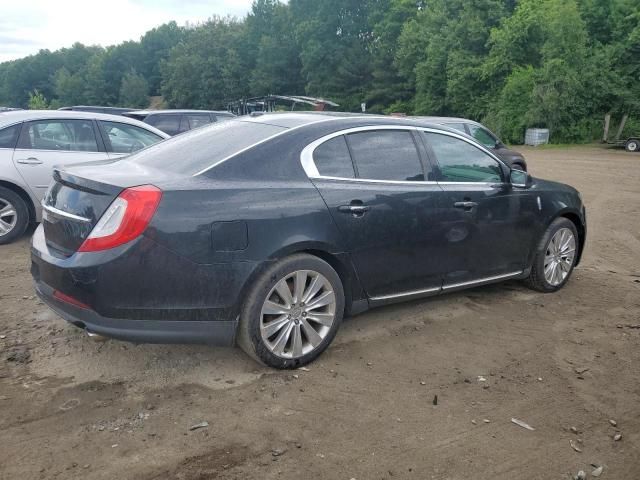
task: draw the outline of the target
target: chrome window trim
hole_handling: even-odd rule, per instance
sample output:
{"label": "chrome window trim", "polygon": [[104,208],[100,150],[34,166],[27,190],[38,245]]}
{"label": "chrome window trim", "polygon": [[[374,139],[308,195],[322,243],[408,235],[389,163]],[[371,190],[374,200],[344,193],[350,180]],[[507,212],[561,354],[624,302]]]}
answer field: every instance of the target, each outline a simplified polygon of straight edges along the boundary
{"label": "chrome window trim", "polygon": [[90,223],[91,219],[69,213],[58,209],[52,206],[45,204],[44,201],[41,204],[43,209],[55,215],[64,217],[83,222]]}
{"label": "chrome window trim", "polygon": [[13,150],[22,152],[29,151],[47,152],[60,153],[60,152],[65,153],[93,154],[113,153],[111,152],[92,151],[72,150],[52,150],[48,149],[30,148],[16,148]]}
{"label": "chrome window trim", "polygon": [[482,185],[494,188],[498,184],[495,182],[466,182],[408,181],[381,180],[373,179],[340,177],[324,176],[319,173],[313,157],[316,148],[325,142],[339,136],[366,131],[385,130],[399,130],[425,132],[440,134],[456,138],[465,142],[478,149],[496,161],[501,165],[505,164],[491,152],[482,145],[455,133],[428,127],[413,126],[407,125],[387,125],[372,125],[350,128],[331,133],[320,138],[307,145],[301,152],[300,159],[303,168],[310,179],[322,179],[348,181],[381,183],[388,184],[409,184],[413,185],[424,184],[461,185]]}
{"label": "chrome window trim", "polygon": [[[259,145],[285,134],[308,126],[331,121],[335,121],[339,117],[331,117],[320,120],[299,125],[291,128],[283,127],[282,131],[244,148],[239,150],[192,175],[194,177],[198,176],[227,161],[234,157],[251,149]],[[358,119],[367,118],[369,117],[348,117],[351,119]],[[236,117],[239,122],[246,122]],[[279,126],[277,125],[269,124],[273,126]]]}
{"label": "chrome window trim", "polygon": [[438,185],[438,182],[434,181],[404,181],[382,180],[371,179],[351,178],[340,177],[324,176],[319,176],[315,177],[309,177],[312,179],[317,179],[335,181],[345,182],[364,183],[370,183],[406,185]]}

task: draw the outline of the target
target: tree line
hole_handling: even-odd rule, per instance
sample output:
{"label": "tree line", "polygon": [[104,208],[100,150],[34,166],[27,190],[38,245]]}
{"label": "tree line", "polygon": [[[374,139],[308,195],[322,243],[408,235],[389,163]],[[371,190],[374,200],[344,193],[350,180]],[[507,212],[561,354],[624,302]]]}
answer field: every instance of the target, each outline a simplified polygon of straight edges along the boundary
{"label": "tree line", "polygon": [[640,129],[640,122],[633,117],[640,112],[640,0],[288,0],[255,0],[245,19],[215,17],[198,25],[178,26],[174,21],[150,30],[138,40],[104,48],[79,44],[52,52],[44,49],[35,55],[0,64],[0,105],[25,107],[29,104],[53,108],[82,104],[135,107],[147,107],[150,96],[162,96],[165,105],[172,108],[224,108],[228,101],[267,94],[303,94],[331,99],[347,111],[358,111],[364,101],[368,112],[467,117],[485,122],[509,142],[522,143],[525,127],[550,127],[553,142],[582,142],[600,137],[604,115],[610,113],[614,119],[630,113],[627,129]]}

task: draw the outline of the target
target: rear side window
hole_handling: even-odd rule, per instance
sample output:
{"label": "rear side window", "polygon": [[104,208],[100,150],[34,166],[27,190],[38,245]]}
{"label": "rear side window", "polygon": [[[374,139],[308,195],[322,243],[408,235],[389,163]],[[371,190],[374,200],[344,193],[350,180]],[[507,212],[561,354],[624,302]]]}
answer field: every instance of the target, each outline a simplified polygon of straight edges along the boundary
{"label": "rear side window", "polygon": [[502,182],[502,171],[498,162],[482,150],[460,139],[446,135],[425,132],[425,136],[435,155],[441,172],[442,180],[453,182],[488,182],[492,183]]}
{"label": "rear side window", "polygon": [[484,146],[488,148],[495,148],[497,141],[497,139],[486,129],[476,125],[469,125],[470,131],[472,136],[480,143]]}
{"label": "rear side window", "polygon": [[424,181],[424,174],[417,150],[411,132],[399,130],[378,130],[348,134],[348,141],[359,178],[365,179],[395,181]]}
{"label": "rear side window", "polygon": [[180,125],[181,115],[167,114],[169,115],[160,114],[152,115],[144,121],[149,124],[170,135],[175,135],[180,132]]}
{"label": "rear side window", "polygon": [[29,122],[22,131],[19,143],[19,148],[40,150],[67,151],[78,151],[97,152],[98,148],[92,122],[91,120],[42,120],[38,121]]}
{"label": "rear side window", "polygon": [[194,175],[243,150],[276,134],[286,131],[286,128],[273,125],[233,120],[213,124],[208,128],[191,131],[164,141],[160,144],[152,146],[128,157],[129,161],[151,166],[158,169],[181,174]]}
{"label": "rear side window", "polygon": [[460,131],[467,134],[464,123],[446,123],[444,125],[450,128]]}
{"label": "rear side window", "polygon": [[142,128],[132,125],[116,122],[99,121],[100,128],[108,146],[109,151],[116,153],[132,153],[148,146],[155,144],[163,139],[159,136]]}
{"label": "rear side window", "polygon": [[0,148],[8,148],[12,149],[15,148],[21,124],[19,124],[4,128],[0,130]]}
{"label": "rear side window", "polygon": [[313,156],[314,162],[320,175],[324,176],[344,178],[354,178],[355,176],[353,165],[349,151],[344,136],[340,135],[329,140],[323,143],[315,149]]}
{"label": "rear side window", "polygon": [[206,125],[211,123],[211,117],[207,114],[187,114],[186,117],[188,120],[190,129],[195,129]]}
{"label": "rear side window", "polygon": [[218,114],[215,114],[216,121],[222,121],[229,120],[235,118],[235,116],[230,114],[216,113]]}

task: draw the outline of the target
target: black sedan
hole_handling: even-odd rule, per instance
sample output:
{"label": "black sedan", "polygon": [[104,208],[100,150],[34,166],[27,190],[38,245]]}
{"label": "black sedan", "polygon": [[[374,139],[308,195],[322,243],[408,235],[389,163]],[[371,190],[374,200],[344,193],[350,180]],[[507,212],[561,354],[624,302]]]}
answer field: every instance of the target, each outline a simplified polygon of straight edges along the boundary
{"label": "black sedan", "polygon": [[202,128],[143,150],[124,159],[57,170],[43,204],[45,215],[32,240],[32,271],[38,295],[63,318],[93,334],[138,342],[200,342],[222,345],[238,344],[257,360],[276,368],[292,368],[311,362],[331,343],[344,316],[393,302],[440,294],[509,279],[521,279],[540,292],[553,292],[564,286],[581,257],[586,235],[585,210],[578,191],[563,184],[531,178],[526,172],[510,169],[473,138],[451,128],[408,119],[310,114],[271,114],[253,118],[244,117]]}

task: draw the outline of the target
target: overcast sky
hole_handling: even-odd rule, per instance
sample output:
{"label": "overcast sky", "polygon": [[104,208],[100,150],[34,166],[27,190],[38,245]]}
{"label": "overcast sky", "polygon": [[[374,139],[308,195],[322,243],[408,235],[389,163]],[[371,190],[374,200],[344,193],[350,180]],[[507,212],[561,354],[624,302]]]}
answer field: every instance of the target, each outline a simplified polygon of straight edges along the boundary
{"label": "overcast sky", "polygon": [[69,47],[75,42],[80,42],[86,45],[112,45],[127,40],[136,40],[148,30],[163,23],[174,20],[183,26],[186,22],[196,23],[204,21],[214,15],[243,17],[249,10],[253,0],[0,0],[0,62],[14,59],[37,53],[41,49],[55,50],[64,47]]}

